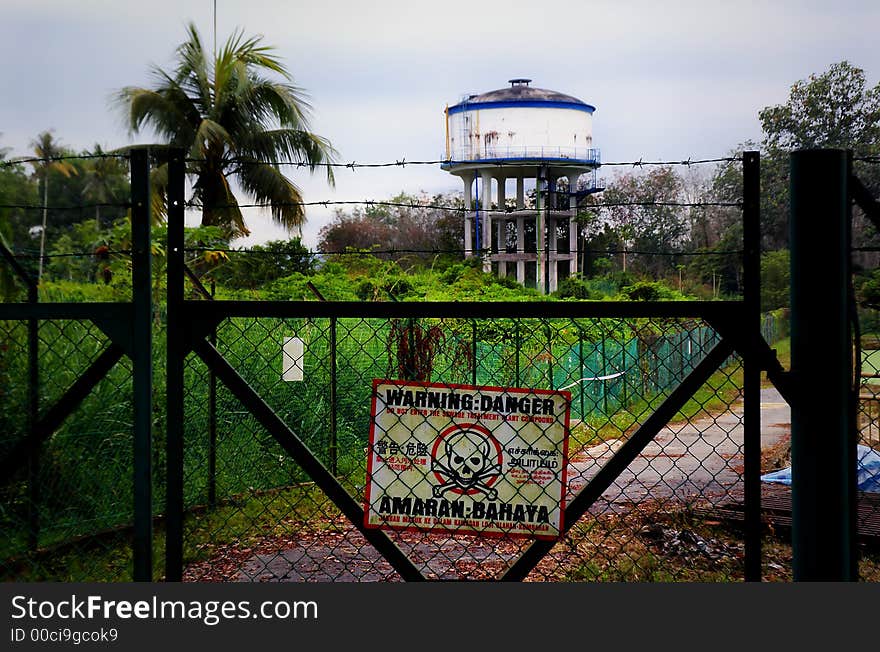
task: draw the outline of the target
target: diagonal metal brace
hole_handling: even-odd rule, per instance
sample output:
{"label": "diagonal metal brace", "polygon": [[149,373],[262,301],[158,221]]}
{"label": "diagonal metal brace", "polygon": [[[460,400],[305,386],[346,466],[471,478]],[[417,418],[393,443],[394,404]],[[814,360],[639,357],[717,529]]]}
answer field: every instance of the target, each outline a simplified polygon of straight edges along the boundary
{"label": "diagonal metal brace", "polygon": [[194,343],[193,350],[266,430],[304,470],[362,534],[383,556],[406,581],[421,581],[425,579],[418,569],[383,531],[364,527],[364,510],[287,425],[207,340],[200,339]]}
{"label": "diagonal metal brace", "polygon": [[873,197],[870,191],[861,181],[856,175],[850,175],[849,182],[849,187],[851,199],[859,206],[877,229],[880,230],[880,201]]}
{"label": "diagonal metal brace", "polygon": [[26,285],[29,290],[33,290],[37,288],[37,283],[25,269],[21,265],[12,253],[6,246],[4,242],[0,239],[0,255],[12,268],[17,277]]}
{"label": "diagonal metal brace", "polygon": [[133,359],[134,353],[134,347],[132,339],[133,329],[133,310],[130,304],[119,304],[117,313],[112,315],[95,315],[91,317],[91,321],[107,336],[114,345],[120,348],[129,359]]}
{"label": "diagonal metal brace", "polygon": [[[566,508],[564,513],[563,534],[569,531],[575,522],[580,519],[673,417],[735,350],[728,340],[722,340],[710,350],[702,360],[682,381],[576,496]],[[530,545],[501,577],[501,581],[521,581],[553,547],[557,541],[537,540]]]}
{"label": "diagonal metal brace", "polygon": [[35,425],[32,435],[19,441],[12,450],[0,463],[0,478],[9,478],[16,469],[27,464],[29,453],[50,437],[74,411],[117,362],[121,359],[124,353],[123,349],[112,342],[77,379]]}
{"label": "diagonal metal brace", "polygon": [[793,407],[796,396],[791,379],[790,373],[785,371],[778,359],[775,350],[771,348],[760,332],[740,323],[732,323],[723,319],[709,318],[708,322],[723,338],[732,342],[737,353],[744,359],[755,359],[760,368],[766,372],[768,378],[789,405]]}
{"label": "diagonal metal brace", "polygon": [[199,294],[209,301],[213,301],[214,299],[202,283],[198,276],[192,271],[188,265],[183,264],[183,271]]}

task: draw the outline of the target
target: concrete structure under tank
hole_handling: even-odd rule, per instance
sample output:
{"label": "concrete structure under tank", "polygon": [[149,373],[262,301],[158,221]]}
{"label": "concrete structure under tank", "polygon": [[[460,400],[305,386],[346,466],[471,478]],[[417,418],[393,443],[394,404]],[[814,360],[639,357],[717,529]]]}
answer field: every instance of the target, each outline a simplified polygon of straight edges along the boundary
{"label": "concrete structure under tank", "polygon": [[[579,196],[595,190],[595,171],[600,165],[600,151],[592,146],[592,116],[596,108],[568,95],[529,86],[529,79],[512,79],[510,87],[468,97],[446,110],[446,159],[441,167],[463,180],[466,213],[464,227],[465,257],[481,256],[485,271],[495,270],[500,277],[515,273],[518,282],[536,287],[543,292],[554,292],[562,278],[576,273],[578,269],[578,248],[577,229],[573,228]],[[526,206],[526,180],[533,180],[536,189],[534,205]],[[508,202],[507,180],[515,180],[515,201]],[[579,183],[583,174],[591,175],[586,185]],[[565,179],[563,193],[558,182]]]}

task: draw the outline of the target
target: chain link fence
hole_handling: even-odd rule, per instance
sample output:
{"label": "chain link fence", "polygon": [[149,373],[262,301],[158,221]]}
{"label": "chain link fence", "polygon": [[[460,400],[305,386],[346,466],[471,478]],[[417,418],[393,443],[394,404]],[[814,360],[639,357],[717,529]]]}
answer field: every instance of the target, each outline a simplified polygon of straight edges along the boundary
{"label": "chain link fence", "polygon": [[[129,359],[110,355],[111,341],[93,321],[76,319],[4,320],[0,322],[0,459],[11,464],[0,483],[0,576],[4,579],[86,581],[131,579],[130,529],[132,521],[132,371]],[[118,359],[73,409],[63,407],[76,385],[106,358]],[[55,423],[60,410],[66,417],[34,448],[24,448],[35,423],[37,432],[47,423]]]}
{"label": "chain link fence", "polygon": [[861,364],[858,370],[857,398],[858,404],[856,419],[858,431],[857,472],[858,498],[857,526],[859,533],[859,540],[863,550],[876,549],[880,544],[880,341],[876,332],[877,310],[865,309],[863,317],[863,324],[870,332],[864,334],[861,339]]}
{"label": "chain link fence", "polygon": [[[702,321],[679,319],[310,319],[237,318],[224,320],[216,332],[217,349],[360,504],[366,504],[368,484],[374,493],[388,492],[386,505],[375,499],[372,517],[426,578],[442,579],[493,579],[501,577],[531,543],[519,534],[550,522],[553,502],[570,501],[720,338]],[[194,355],[186,365],[185,481],[187,510],[184,578],[191,580],[367,581],[400,579],[392,567]],[[743,545],[735,529],[718,539],[697,510],[742,496],[741,365],[732,356],[565,536],[527,577],[534,580],[723,580],[742,578]],[[509,402],[525,395],[515,388],[540,388],[557,403],[552,410],[543,404],[526,420],[510,423],[504,408],[479,410],[474,395]],[[283,347],[290,337],[302,342],[302,380],[285,381]],[[371,446],[372,402],[398,390],[397,409],[374,430]],[[559,455],[560,441],[547,434],[570,418],[566,456]],[[530,453],[511,453],[513,441],[529,441]],[[442,430],[433,414],[444,411],[451,433]],[[375,379],[405,380],[374,388]],[[551,473],[549,458],[565,466]],[[458,393],[464,404],[445,398]]]}
{"label": "chain link fence", "polygon": [[[314,471],[256,412],[198,346],[185,360],[183,382],[183,579],[191,581],[396,581],[402,579],[572,581],[732,581],[748,577],[742,363],[719,320],[664,316],[642,317],[357,317],[354,310],[335,317],[281,318],[251,310],[252,317],[223,317],[204,338],[338,484],[346,499],[330,495]],[[0,577],[5,580],[130,580],[151,576],[137,566],[135,522],[153,516],[153,579],[163,579],[162,549],[182,540],[166,536],[171,426],[166,420],[166,307],[160,282],[154,289],[151,471],[152,513],[135,496],[135,413],[150,401],[137,403],[131,349],[121,350],[125,318],[35,316],[12,305],[0,321],[0,457],[5,471],[0,482]],[[790,579],[790,491],[765,484],[763,494],[763,579]],[[880,451],[880,360],[873,321],[864,313],[858,416],[861,451]],[[132,272],[131,252],[115,251],[102,254],[64,253],[65,269],[108,283]],[[880,506],[873,491],[860,492],[858,520],[864,579],[880,578],[876,549]],[[40,296],[23,285],[5,289],[6,300],[22,306],[44,302],[58,308],[91,300],[60,284]],[[761,441],[765,473],[790,462],[784,423],[764,425]],[[788,335],[787,314],[765,314],[760,331],[770,344]],[[688,401],[670,401],[687,384]],[[352,505],[362,505],[362,518],[352,520]],[[568,523],[563,507],[579,506]],[[649,426],[670,403],[661,425]],[[714,373],[697,374],[709,359]],[[41,444],[23,446],[36,433]],[[193,343],[203,334],[193,325]]]}

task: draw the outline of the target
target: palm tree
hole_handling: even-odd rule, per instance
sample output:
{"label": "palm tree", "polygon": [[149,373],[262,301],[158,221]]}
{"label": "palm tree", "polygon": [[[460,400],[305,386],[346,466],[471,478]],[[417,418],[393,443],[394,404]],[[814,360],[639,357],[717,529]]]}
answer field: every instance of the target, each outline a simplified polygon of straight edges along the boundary
{"label": "palm tree", "polygon": [[85,170],[85,183],[82,191],[85,198],[95,202],[95,220],[96,226],[99,231],[102,227],[100,210],[102,204],[107,204],[116,201],[115,192],[120,180],[124,178],[125,169],[120,160],[112,156],[108,156],[99,144],[95,144],[94,150],[88,154],[95,156],[94,160],[90,161]]}
{"label": "palm tree", "polygon": [[[126,113],[130,131],[136,132],[147,125],[170,146],[183,147],[188,153],[187,171],[193,178],[193,196],[202,206],[202,225],[223,227],[231,237],[249,233],[229,180],[233,175],[243,190],[269,208],[274,221],[290,230],[301,226],[305,220],[301,194],[296,185],[281,173],[278,161],[284,159],[313,170],[333,159],[335,152],[326,140],[309,131],[308,118],[310,107],[302,90],[291,84],[291,77],[270,47],[261,45],[261,36],[245,39],[241,31],[234,33],[215,56],[207,54],[195,25],[189,24],[187,41],[178,47],[176,68],[171,74],[154,65],[152,72],[155,82],[152,88],[127,87],[118,92],[116,100]],[[161,170],[154,178],[161,190],[168,172]],[[273,73],[284,80],[275,82],[264,73]],[[328,165],[327,178],[332,185],[334,177]]]}
{"label": "palm tree", "polygon": [[37,178],[42,181],[43,191],[42,222],[40,240],[40,254],[38,270],[38,283],[41,279],[43,271],[47,223],[48,201],[49,173],[55,170],[67,178],[77,173],[76,169],[69,161],[57,160],[66,153],[59,143],[52,134],[52,129],[39,134],[31,144],[36,155],[41,160],[32,162]]}

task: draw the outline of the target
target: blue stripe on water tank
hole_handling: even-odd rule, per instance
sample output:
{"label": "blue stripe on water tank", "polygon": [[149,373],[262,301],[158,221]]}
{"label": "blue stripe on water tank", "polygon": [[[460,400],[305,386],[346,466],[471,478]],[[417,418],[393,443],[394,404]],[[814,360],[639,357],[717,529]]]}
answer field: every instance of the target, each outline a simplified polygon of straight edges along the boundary
{"label": "blue stripe on water tank", "polygon": [[582,111],[592,114],[595,110],[593,106],[581,103],[556,101],[550,100],[525,100],[523,101],[509,101],[462,103],[449,107],[448,114],[451,115],[462,112],[486,109],[521,108],[558,108]]}

